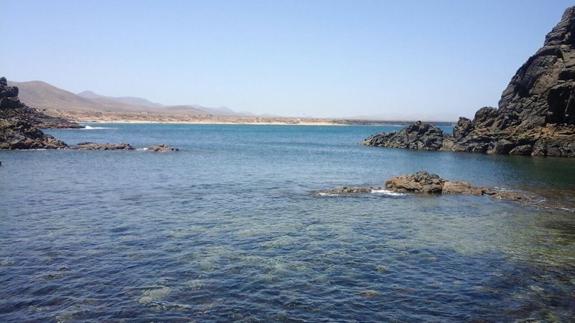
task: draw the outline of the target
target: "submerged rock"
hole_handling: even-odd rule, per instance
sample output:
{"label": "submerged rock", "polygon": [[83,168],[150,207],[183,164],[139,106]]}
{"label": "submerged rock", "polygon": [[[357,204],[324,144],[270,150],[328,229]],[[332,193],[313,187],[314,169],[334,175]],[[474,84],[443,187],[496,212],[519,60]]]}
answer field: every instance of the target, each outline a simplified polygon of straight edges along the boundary
{"label": "submerged rock", "polygon": [[460,118],[455,126],[451,135],[444,134],[437,131],[413,131],[417,129],[433,129],[434,125],[417,122],[398,132],[375,135],[365,140],[364,144],[371,146],[401,148],[436,151],[473,152],[493,154],[569,157],[575,157],[575,7],[570,7],[565,12],[561,20],[546,37],[544,45],[520,67],[501,96],[498,109],[491,107],[483,107],[476,112],[474,119]]}
{"label": "submerged rock", "polygon": [[344,186],[326,190],[324,190],[317,192],[317,195],[324,196],[332,196],[349,195],[364,194],[373,192],[375,190],[379,190],[383,189],[382,187],[360,186]]}
{"label": "submerged rock", "polygon": [[147,151],[164,153],[167,152],[172,152],[179,151],[179,149],[168,145],[162,144],[158,144],[160,145],[153,145],[146,148]]}
{"label": "submerged rock", "polygon": [[[87,142],[83,142],[71,147],[71,149],[82,150],[124,150],[131,151],[136,149],[129,144],[125,143],[114,144],[112,143],[101,143]],[[179,151],[179,149],[163,144],[155,145],[143,149],[143,150],[153,152],[161,152],[159,153]]]}
{"label": "submerged rock", "polygon": [[75,146],[71,147],[72,149],[85,150],[136,150],[131,145],[124,143],[117,144],[105,143],[104,144],[89,142],[82,142],[84,143],[80,143]]}

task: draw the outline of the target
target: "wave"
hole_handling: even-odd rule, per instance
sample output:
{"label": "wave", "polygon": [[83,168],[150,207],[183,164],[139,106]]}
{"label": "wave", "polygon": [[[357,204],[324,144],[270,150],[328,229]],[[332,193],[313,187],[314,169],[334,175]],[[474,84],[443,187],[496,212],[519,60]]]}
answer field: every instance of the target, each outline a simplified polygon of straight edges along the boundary
{"label": "wave", "polygon": [[343,194],[331,193],[319,192],[318,194],[317,192],[318,196],[333,197],[339,196]]}
{"label": "wave", "polygon": [[407,194],[395,192],[389,190],[383,189],[372,189],[371,192],[373,194],[379,194],[389,196],[404,196]]}
{"label": "wave", "polygon": [[318,196],[327,197],[336,197],[343,196],[347,197],[356,196],[360,196],[363,194],[368,193],[386,196],[391,197],[396,197],[403,196],[407,195],[403,193],[399,193],[384,189],[372,189],[368,192],[356,193],[334,192],[321,192],[317,193]]}
{"label": "wave", "polygon": [[110,129],[114,129],[116,128],[106,127],[92,126],[88,125],[84,125],[84,128],[81,129],[86,130],[101,130]]}

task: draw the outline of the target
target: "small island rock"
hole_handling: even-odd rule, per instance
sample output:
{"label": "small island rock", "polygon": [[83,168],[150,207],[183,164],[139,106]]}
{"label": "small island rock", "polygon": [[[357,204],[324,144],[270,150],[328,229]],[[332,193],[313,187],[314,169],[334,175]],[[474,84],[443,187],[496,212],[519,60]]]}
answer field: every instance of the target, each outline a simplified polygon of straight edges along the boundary
{"label": "small island rock", "polygon": [[82,150],[135,150],[131,145],[124,143],[117,144],[105,143],[102,144],[98,143],[88,142],[78,143],[77,145],[72,147],[73,149]]}
{"label": "small island rock", "polygon": [[179,149],[168,145],[162,144],[158,144],[160,145],[153,145],[146,148],[147,151],[163,153],[168,152],[172,152],[179,151]]}

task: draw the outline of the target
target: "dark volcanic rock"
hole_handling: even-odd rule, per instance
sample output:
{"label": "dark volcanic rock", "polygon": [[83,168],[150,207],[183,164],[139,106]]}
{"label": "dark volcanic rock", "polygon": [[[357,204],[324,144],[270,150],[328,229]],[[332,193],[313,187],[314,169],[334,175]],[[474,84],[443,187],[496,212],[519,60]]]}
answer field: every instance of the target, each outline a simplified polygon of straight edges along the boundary
{"label": "dark volcanic rock", "polygon": [[474,125],[472,121],[469,119],[462,117],[460,117],[456,125],[453,130],[453,137],[455,140],[459,140],[465,137],[474,129]]}
{"label": "dark volcanic rock", "polygon": [[[396,135],[408,132],[407,128],[395,134],[381,134],[370,137],[364,143],[372,146],[391,147],[415,149],[452,151],[541,156],[575,157],[575,6],[566,10],[561,20],[546,37],[544,45],[520,67],[502,94],[499,104],[499,108],[485,107],[477,111],[473,120],[461,118],[455,127],[452,136],[444,136],[430,141],[418,140],[416,144],[411,144],[412,140],[403,139]],[[409,127],[422,127],[419,122]]]}
{"label": "dark volcanic rock", "polygon": [[420,150],[438,150],[442,147],[444,138],[442,130],[428,123],[423,123],[419,121],[399,131],[386,134],[378,134],[366,139],[363,144],[373,146],[395,148],[402,148]]}
{"label": "dark volcanic rock", "polygon": [[[125,143],[116,144],[108,143],[103,143],[83,142],[71,147],[72,149],[81,150],[135,150],[135,148],[129,144]],[[164,144],[154,145],[143,149],[152,152],[158,152],[162,153],[167,152],[174,152],[179,150],[179,149]]]}
{"label": "dark volcanic rock", "polygon": [[68,146],[63,142],[58,140],[51,136],[45,134],[37,128],[38,123],[33,120],[40,120],[47,116],[32,109],[20,102],[17,96],[19,91],[16,87],[8,86],[6,79],[2,77],[0,80],[0,149],[54,149],[65,148]]}
{"label": "dark volcanic rock", "polygon": [[65,143],[51,136],[44,134],[42,131],[26,122],[17,120],[8,120],[0,119],[0,149],[59,149],[68,147]]}
{"label": "dark volcanic rock", "polygon": [[530,145],[521,145],[512,149],[509,153],[511,155],[522,155],[526,156],[527,155],[531,155],[532,151],[532,146]]}
{"label": "dark volcanic rock", "polygon": [[72,149],[85,150],[134,150],[134,149],[131,145],[124,143],[116,144],[104,143],[104,144],[89,142],[78,143],[77,145],[72,147]]}

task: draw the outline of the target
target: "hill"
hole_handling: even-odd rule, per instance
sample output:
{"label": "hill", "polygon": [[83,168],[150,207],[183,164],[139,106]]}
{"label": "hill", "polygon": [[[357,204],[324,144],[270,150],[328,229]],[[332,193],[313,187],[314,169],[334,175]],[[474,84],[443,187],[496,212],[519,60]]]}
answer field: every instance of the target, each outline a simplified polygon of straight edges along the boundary
{"label": "hill", "polygon": [[97,94],[91,91],[86,91],[76,94],[41,81],[29,81],[27,82],[8,82],[12,86],[17,86],[20,90],[20,100],[29,106],[36,108],[45,110],[49,113],[60,115],[83,113],[133,113],[158,114],[184,114],[188,116],[239,116],[240,114],[226,108],[210,108],[197,105],[189,105],[165,106],[159,103],[152,102],[144,98],[132,97],[114,97]]}

